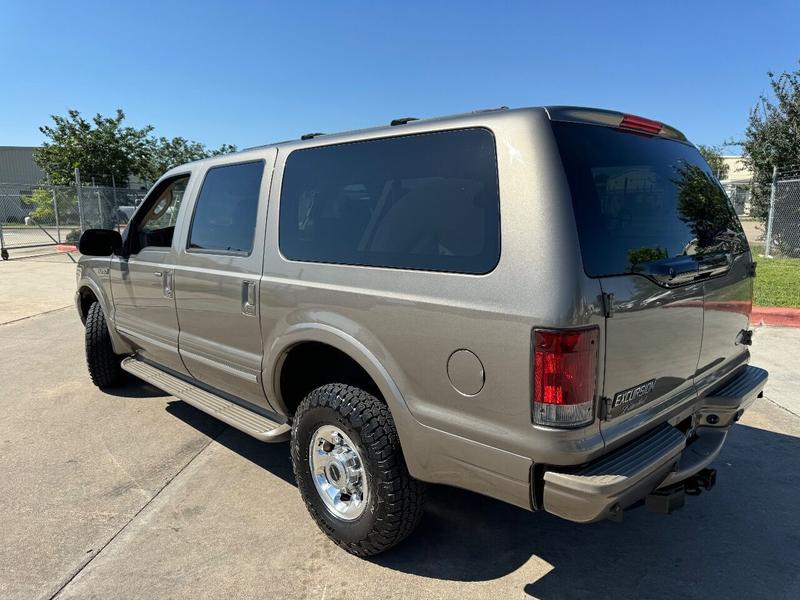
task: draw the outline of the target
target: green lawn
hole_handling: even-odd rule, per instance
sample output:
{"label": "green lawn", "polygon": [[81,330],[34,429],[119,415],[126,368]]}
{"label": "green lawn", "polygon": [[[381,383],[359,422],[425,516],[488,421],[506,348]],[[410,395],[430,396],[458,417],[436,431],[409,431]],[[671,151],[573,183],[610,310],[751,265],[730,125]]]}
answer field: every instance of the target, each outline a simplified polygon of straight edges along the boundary
{"label": "green lawn", "polygon": [[800,307],[800,259],[790,258],[773,258],[755,257],[757,263],[757,274],[754,285],[754,305],[763,306]]}

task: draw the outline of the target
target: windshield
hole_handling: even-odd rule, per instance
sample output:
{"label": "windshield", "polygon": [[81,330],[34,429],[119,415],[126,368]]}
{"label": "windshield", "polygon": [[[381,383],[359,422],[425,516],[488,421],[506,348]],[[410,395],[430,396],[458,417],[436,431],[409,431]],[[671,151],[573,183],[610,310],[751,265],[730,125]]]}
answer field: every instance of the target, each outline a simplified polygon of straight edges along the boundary
{"label": "windshield", "polygon": [[632,273],[643,270],[644,264],[676,257],[700,257],[712,254],[736,254],[748,250],[743,230],[727,197],[696,148],[685,143],[602,126],[554,122],[553,127],[570,187],[584,265],[587,274],[594,277]]}

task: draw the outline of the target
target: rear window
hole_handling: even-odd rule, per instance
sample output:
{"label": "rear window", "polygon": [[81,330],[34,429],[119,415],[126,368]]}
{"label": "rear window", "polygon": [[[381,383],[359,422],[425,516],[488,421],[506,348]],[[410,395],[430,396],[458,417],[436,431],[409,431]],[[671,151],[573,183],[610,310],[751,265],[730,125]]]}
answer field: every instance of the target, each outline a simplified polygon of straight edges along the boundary
{"label": "rear window", "polygon": [[279,244],[284,257],[292,260],[478,274],[490,272],[499,259],[499,203],[495,143],[491,131],[476,128],[389,138],[299,150],[291,153],[286,162],[281,193]]}
{"label": "rear window", "polygon": [[191,226],[189,240],[189,248],[214,252],[248,254],[252,251],[255,231],[261,181],[264,168],[264,161],[258,161],[221,166],[209,169],[197,200]]}
{"label": "rear window", "polygon": [[744,252],[747,248],[742,228],[726,195],[713,176],[708,166],[695,148],[682,142],[632,133],[608,127],[581,124],[554,122],[553,127],[570,187],[585,271],[591,276],[603,276],[636,272],[644,263],[681,256],[702,256],[711,254]]}

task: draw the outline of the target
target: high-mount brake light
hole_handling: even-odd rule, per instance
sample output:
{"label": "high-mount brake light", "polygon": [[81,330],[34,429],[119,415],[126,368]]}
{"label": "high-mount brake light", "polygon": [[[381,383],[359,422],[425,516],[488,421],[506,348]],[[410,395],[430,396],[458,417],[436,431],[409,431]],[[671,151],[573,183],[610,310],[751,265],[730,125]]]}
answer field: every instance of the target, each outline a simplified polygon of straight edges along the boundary
{"label": "high-mount brake light", "polygon": [[576,427],[591,423],[594,417],[599,330],[595,327],[581,329],[563,330],[533,329],[533,371],[532,414],[534,423],[554,427]]}
{"label": "high-mount brake light", "polygon": [[634,115],[626,114],[623,118],[619,125],[620,128],[628,129],[642,132],[654,135],[658,135],[663,130],[663,124],[657,121]]}

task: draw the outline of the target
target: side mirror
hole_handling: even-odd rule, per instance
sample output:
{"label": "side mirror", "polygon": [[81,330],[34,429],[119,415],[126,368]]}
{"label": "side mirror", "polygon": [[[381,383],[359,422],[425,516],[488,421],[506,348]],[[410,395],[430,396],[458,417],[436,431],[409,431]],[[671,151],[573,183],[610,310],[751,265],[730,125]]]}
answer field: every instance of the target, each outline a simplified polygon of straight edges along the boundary
{"label": "side mirror", "polygon": [[117,230],[95,229],[89,229],[83,232],[79,240],[78,247],[80,253],[89,256],[109,256],[118,252],[122,247],[122,239],[120,234]]}

